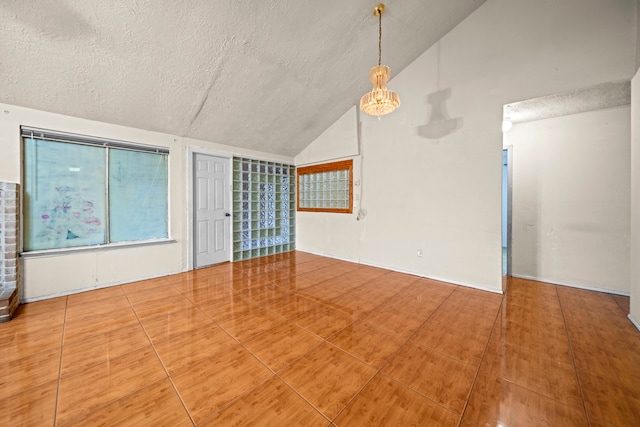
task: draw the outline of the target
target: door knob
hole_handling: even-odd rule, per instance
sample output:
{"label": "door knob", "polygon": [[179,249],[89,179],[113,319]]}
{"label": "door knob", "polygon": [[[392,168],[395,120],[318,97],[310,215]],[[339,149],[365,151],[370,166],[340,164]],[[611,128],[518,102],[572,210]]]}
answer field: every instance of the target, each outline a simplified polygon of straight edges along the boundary
{"label": "door knob", "polygon": [[225,216],[227,217],[230,217],[231,215],[231,214],[227,212],[226,214],[225,212]]}

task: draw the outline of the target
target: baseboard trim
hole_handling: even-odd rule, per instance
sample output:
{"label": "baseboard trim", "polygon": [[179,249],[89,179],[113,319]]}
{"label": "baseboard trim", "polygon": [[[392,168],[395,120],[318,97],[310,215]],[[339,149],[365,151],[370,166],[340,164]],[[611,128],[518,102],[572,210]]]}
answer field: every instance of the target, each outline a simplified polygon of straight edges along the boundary
{"label": "baseboard trim", "polygon": [[608,289],[570,283],[550,280],[543,278],[516,274],[512,274],[512,277],[541,282],[557,285],[570,287],[580,289],[600,292],[612,294],[626,296],[630,296],[629,292],[626,292]]}
{"label": "baseboard trim", "polygon": [[379,268],[410,275],[451,284],[485,291],[498,294],[503,294],[502,289],[494,289],[472,284],[450,280],[438,277],[421,274],[392,267],[363,261],[364,260],[354,260],[314,251],[295,249],[298,251],[343,261]]}
{"label": "baseboard trim", "polygon": [[630,313],[629,315],[628,313],[628,318],[635,327],[640,331],[640,323],[635,320]]}

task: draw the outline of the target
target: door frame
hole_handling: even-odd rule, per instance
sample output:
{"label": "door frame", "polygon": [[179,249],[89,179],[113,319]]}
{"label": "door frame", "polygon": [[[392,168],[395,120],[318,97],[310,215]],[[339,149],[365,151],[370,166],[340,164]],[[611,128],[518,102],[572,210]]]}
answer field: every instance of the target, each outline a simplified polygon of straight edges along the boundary
{"label": "door frame", "polygon": [[503,152],[507,150],[507,210],[506,208],[507,218],[502,220],[507,222],[507,236],[506,240],[507,244],[507,267],[506,276],[512,276],[512,223],[513,185],[512,181],[513,177],[513,146],[511,145],[503,147]]}
{"label": "door frame", "polygon": [[205,149],[189,147],[187,150],[187,211],[187,270],[194,270],[195,256],[194,254],[196,241],[195,234],[195,211],[194,207],[195,195],[195,182],[194,178],[195,170],[195,157],[198,154],[228,159],[228,170],[227,177],[229,185],[227,189],[230,203],[229,210],[231,214],[229,225],[229,239],[230,257],[228,261],[233,261],[233,188],[232,177],[233,155],[229,153],[210,151]]}

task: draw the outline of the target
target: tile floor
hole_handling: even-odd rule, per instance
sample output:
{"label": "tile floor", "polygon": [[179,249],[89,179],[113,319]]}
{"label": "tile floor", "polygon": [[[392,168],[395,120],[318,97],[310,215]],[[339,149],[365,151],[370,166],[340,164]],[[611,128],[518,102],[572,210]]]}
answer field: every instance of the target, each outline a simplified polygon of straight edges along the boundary
{"label": "tile floor", "polygon": [[329,426],[419,425],[426,426],[640,426],[640,334],[627,319],[629,298],[510,278],[505,296],[299,252],[291,253],[235,263],[23,305],[14,321],[0,325],[0,425],[69,426],[120,425],[145,426],[224,426],[228,425]]}

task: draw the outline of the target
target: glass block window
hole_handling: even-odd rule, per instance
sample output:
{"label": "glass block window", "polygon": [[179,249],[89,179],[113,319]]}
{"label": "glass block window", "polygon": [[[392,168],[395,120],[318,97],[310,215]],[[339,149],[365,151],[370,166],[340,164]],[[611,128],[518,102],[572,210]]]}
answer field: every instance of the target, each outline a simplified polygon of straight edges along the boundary
{"label": "glass block window", "polygon": [[330,212],[341,213],[352,213],[353,205],[352,183],[353,179],[353,160],[349,160],[297,168],[297,179],[298,211]]}
{"label": "glass block window", "polygon": [[252,159],[234,157],[233,162],[233,259],[236,261],[295,250],[295,167],[291,165]]}

